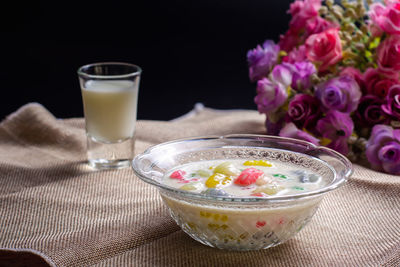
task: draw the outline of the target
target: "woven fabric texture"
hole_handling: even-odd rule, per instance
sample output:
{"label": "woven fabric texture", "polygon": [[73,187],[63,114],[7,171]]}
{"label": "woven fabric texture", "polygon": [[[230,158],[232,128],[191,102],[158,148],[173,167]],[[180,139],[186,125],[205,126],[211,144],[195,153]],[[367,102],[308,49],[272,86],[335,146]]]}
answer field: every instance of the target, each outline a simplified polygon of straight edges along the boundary
{"label": "woven fabric texture", "polygon": [[[58,120],[40,104],[28,104],[6,118],[0,125],[0,266],[24,266],[24,261],[36,261],[42,266],[294,266],[400,266],[400,177],[382,174],[355,164],[354,174],[345,186],[326,195],[319,209],[308,226],[292,239],[282,245],[262,251],[246,252],[233,252],[209,248],[193,240],[182,231],[170,217],[159,196],[157,190],[138,179],[131,169],[108,171],[92,171],[85,162],[86,139],[83,118]],[[264,134],[264,118],[255,111],[220,111],[204,108],[181,119],[169,122],[161,121],[138,121],[135,153],[140,153],[150,146],[164,141],[191,136],[247,133]]]}

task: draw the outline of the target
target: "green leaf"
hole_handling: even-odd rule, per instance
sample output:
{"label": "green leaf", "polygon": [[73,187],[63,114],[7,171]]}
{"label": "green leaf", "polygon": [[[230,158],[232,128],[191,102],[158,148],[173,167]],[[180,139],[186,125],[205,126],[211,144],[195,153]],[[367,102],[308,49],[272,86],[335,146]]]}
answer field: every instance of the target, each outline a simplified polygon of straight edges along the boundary
{"label": "green leaf", "polygon": [[371,43],[369,45],[369,49],[371,50],[377,48],[379,46],[381,39],[380,37],[375,37]]}

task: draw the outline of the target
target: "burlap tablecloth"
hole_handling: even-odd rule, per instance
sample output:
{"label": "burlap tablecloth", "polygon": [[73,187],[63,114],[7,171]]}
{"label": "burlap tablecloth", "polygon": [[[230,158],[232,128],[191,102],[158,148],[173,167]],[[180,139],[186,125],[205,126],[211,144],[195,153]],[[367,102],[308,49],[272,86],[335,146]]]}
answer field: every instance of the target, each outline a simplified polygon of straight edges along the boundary
{"label": "burlap tablecloth", "polygon": [[[85,163],[85,141],[84,122],[82,118],[58,120],[39,104],[28,104],[4,120],[0,125],[0,238],[0,266],[34,266],[38,265],[75,266],[277,266],[400,266],[400,177],[383,174],[356,165],[354,175],[344,187],[327,195],[311,223],[295,237],[282,245],[267,250],[250,252],[230,252],[207,247],[193,240],[182,231],[169,216],[155,189],[139,180],[130,169],[114,171],[92,171]],[[223,135],[233,133],[264,133],[263,118],[255,111],[219,111],[208,109],[199,109],[188,116],[171,122],[159,121],[138,121],[135,153],[141,152],[151,145],[177,138],[210,134]]]}

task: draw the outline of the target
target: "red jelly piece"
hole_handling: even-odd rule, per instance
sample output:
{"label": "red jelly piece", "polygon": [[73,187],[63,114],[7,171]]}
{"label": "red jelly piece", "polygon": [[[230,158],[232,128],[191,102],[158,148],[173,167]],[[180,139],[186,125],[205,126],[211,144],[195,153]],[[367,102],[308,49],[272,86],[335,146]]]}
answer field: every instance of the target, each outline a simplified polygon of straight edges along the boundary
{"label": "red jelly piece", "polygon": [[257,221],[256,223],[256,227],[259,228],[260,228],[266,225],[266,222],[264,221]]}
{"label": "red jelly piece", "polygon": [[263,197],[266,195],[264,194],[260,192],[261,193],[252,193],[251,196],[262,197]]}
{"label": "red jelly piece", "polygon": [[186,172],[182,170],[176,170],[178,171],[174,171],[170,176],[170,178],[174,179],[178,179],[180,180],[184,179],[184,174],[185,176]]}
{"label": "red jelly piece", "polygon": [[241,174],[235,179],[234,183],[238,185],[245,186],[251,185],[251,184],[255,183],[257,179],[264,175],[264,174],[262,171],[255,168],[248,168],[241,172]]}

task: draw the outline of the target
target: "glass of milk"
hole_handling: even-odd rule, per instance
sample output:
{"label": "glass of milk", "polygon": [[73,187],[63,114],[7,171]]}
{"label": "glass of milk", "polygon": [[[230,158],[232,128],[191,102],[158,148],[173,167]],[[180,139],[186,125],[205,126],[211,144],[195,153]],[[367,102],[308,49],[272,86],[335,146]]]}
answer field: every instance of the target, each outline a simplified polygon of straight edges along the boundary
{"label": "glass of milk", "polygon": [[116,169],[130,166],[133,155],[138,93],[141,72],[141,68],[133,64],[114,62],[105,62],[86,65],[79,68],[78,73],[82,95],[85,119],[87,142],[87,153],[89,165],[97,169]]}

